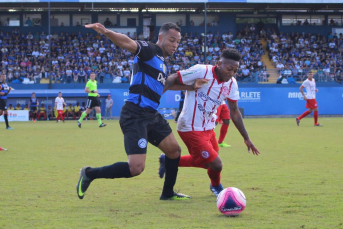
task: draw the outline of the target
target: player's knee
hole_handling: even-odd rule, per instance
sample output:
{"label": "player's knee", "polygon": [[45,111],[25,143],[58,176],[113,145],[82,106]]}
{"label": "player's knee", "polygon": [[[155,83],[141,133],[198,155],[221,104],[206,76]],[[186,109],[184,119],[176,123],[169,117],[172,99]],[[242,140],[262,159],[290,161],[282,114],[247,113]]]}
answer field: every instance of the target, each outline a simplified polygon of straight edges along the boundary
{"label": "player's knee", "polygon": [[229,125],[230,124],[230,120],[229,119],[225,119],[224,121],[223,119],[223,123],[226,125]]}
{"label": "player's knee", "polygon": [[171,149],[167,151],[169,152],[165,152],[166,156],[170,159],[175,159],[181,156],[181,149],[179,145],[177,143],[176,145],[170,148]]}
{"label": "player's knee", "polygon": [[137,176],[141,174],[144,170],[145,166],[144,164],[137,164],[135,165],[130,165],[130,171],[132,176]]}
{"label": "player's knee", "polygon": [[209,164],[210,168],[216,171],[221,171],[222,169],[222,162],[220,158],[218,156],[216,159]]}

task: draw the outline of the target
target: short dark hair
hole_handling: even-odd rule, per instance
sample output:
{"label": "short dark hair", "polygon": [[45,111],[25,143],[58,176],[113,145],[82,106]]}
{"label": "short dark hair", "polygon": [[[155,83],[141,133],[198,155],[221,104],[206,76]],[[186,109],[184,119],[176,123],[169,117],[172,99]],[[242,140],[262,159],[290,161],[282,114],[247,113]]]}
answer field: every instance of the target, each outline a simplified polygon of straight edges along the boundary
{"label": "short dark hair", "polygon": [[32,92],[32,94],[35,94],[35,92]]}
{"label": "short dark hair", "polygon": [[181,33],[181,28],[177,25],[175,23],[169,22],[168,23],[164,23],[161,27],[159,31],[159,35],[161,33],[165,33],[169,31],[171,29],[173,29]]}
{"label": "short dark hair", "polygon": [[242,59],[242,55],[235,49],[231,48],[226,48],[228,49],[223,50],[220,56],[220,58],[229,59],[236,61],[240,61]]}

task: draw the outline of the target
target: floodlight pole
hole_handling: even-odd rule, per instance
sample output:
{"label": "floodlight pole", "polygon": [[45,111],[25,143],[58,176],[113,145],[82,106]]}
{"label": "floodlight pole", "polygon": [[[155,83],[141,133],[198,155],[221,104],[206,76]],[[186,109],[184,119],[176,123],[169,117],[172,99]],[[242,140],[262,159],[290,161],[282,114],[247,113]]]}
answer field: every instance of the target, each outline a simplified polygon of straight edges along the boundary
{"label": "floodlight pole", "polygon": [[48,61],[48,65],[49,73],[48,71],[49,83],[49,89],[53,88],[52,87],[51,82],[52,84],[51,75],[51,29],[50,20],[51,22],[50,17],[50,0],[48,2],[48,30],[49,42],[49,46]]}
{"label": "floodlight pole", "polygon": [[207,50],[206,52],[207,42],[207,5],[205,0],[204,5],[204,64],[206,64]]}

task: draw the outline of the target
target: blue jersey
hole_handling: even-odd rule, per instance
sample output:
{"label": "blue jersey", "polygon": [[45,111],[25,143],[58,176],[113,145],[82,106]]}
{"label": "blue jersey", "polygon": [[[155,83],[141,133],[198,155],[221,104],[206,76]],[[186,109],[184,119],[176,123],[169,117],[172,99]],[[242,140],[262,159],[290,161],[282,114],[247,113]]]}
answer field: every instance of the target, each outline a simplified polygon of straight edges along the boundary
{"label": "blue jersey", "polygon": [[181,91],[180,94],[180,102],[183,101],[184,101],[185,97],[185,95],[183,91]]}
{"label": "blue jersey", "polygon": [[1,84],[1,88],[0,92],[5,93],[6,93],[6,95],[0,95],[0,99],[7,99],[7,95],[8,91],[9,91],[9,85],[8,87],[7,83],[3,83]]}
{"label": "blue jersey", "polygon": [[30,107],[37,107],[37,102],[38,102],[37,98],[30,98]]}
{"label": "blue jersey", "polygon": [[137,46],[136,56],[134,60],[133,76],[132,77],[129,90],[129,95],[127,101],[132,102],[144,108],[148,108],[152,109],[157,110],[160,102],[160,99],[162,95],[166,78],[167,69],[164,61],[162,49],[155,44],[147,43],[144,41],[136,41],[138,48]]}

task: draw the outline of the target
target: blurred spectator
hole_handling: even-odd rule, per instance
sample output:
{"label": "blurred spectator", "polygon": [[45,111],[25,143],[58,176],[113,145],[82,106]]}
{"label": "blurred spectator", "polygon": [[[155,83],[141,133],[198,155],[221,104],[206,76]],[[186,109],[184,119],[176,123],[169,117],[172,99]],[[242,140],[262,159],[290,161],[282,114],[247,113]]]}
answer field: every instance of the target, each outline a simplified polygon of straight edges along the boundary
{"label": "blurred spectator", "polygon": [[32,19],[31,21],[30,17],[28,17],[25,23],[27,26],[32,26]]}
{"label": "blurred spectator", "polygon": [[80,112],[81,108],[79,102],[77,102],[77,103],[74,107],[74,112],[73,117],[75,121],[76,117],[79,118],[81,114],[81,110]]}
{"label": "blurred spectator", "polygon": [[22,108],[20,104],[18,103],[16,107],[15,106],[15,110],[22,110]]}
{"label": "blurred spectator", "polygon": [[9,26],[10,22],[10,18],[7,18],[5,22],[4,21],[3,26]]}
{"label": "blurred spectator", "polygon": [[105,99],[106,104],[105,111],[105,115],[106,119],[112,119],[112,111],[113,101],[110,94],[109,96],[108,94],[106,101]]}
{"label": "blurred spectator", "polygon": [[105,22],[104,20],[104,26],[112,26],[113,25],[111,21],[110,22],[109,18],[106,18]]}
{"label": "blurred spectator", "polygon": [[194,21],[192,20],[190,20],[190,26],[194,26]]}
{"label": "blurred spectator", "polygon": [[47,117],[47,112],[44,104],[42,103],[38,113],[37,115],[37,119],[38,121],[41,117],[42,115],[46,121]]}
{"label": "blurred spectator", "polygon": [[14,106],[13,108],[12,104],[9,104],[9,106],[7,110],[14,110]]}
{"label": "blurred spectator", "polygon": [[74,118],[74,110],[72,104],[69,104],[67,109],[66,110],[66,116],[65,116],[68,120],[69,118],[70,117]]}

